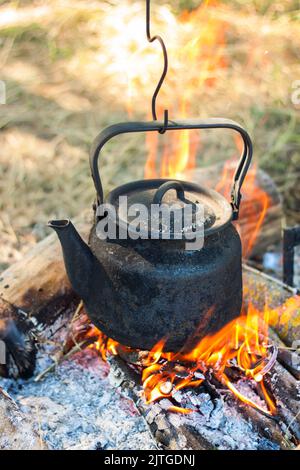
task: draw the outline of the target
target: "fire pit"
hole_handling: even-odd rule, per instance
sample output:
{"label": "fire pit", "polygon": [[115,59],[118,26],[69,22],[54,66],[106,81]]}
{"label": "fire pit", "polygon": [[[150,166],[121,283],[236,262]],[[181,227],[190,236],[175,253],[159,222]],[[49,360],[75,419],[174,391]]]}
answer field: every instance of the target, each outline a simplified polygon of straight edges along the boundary
{"label": "fire pit", "polygon": [[[149,449],[160,446],[166,449],[209,449],[213,448],[234,449],[274,449],[295,447],[300,439],[300,425],[298,413],[298,386],[299,368],[294,340],[298,338],[300,302],[295,290],[251,268],[244,267],[243,273],[245,289],[244,307],[249,316],[239,317],[234,325],[228,325],[215,336],[205,338],[190,354],[183,357],[161,353],[159,344],[150,352],[130,350],[107,338],[89,323],[81,303],[71,290],[63,271],[58,244],[52,235],[20,262],[3,274],[0,284],[1,295],[20,307],[20,311],[3,302],[2,317],[14,323],[22,338],[33,344],[35,336],[36,348],[28,363],[24,363],[22,350],[13,349],[8,341],[8,358],[6,373],[17,376],[29,370],[34,376],[28,381],[10,378],[1,379],[0,383],[17,402],[24,417],[34,416],[32,425],[45,448],[106,448]],[[24,284],[24,266],[31,267],[32,277],[29,284],[36,285],[34,289]],[[34,305],[34,315],[26,316],[22,311],[28,310],[28,304]],[[87,233],[89,224],[81,221],[80,226],[82,233]],[[274,363],[275,344],[278,349],[277,359]],[[232,341],[230,352],[225,336]],[[272,328],[266,328],[266,320]],[[146,424],[140,417],[146,417]]]}

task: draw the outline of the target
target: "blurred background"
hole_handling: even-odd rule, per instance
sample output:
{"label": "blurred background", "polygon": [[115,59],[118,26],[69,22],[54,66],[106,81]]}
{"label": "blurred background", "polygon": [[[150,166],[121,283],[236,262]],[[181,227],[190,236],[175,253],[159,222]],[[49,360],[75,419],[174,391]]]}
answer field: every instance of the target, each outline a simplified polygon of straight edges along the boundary
{"label": "blurred background", "polygon": [[[82,0],[0,1],[0,78],[6,85],[6,104],[0,106],[0,269],[6,267],[47,234],[46,221],[53,217],[72,217],[91,204],[95,196],[88,163],[89,148],[94,138],[105,125],[128,120],[151,119],[151,98],[162,69],[162,56],[159,44],[147,44],[145,32],[145,0],[110,1]],[[267,172],[276,183],[282,198],[286,224],[300,223],[300,148],[299,115],[300,62],[300,6],[298,0],[213,0],[209,1],[179,0],[153,1],[151,33],[163,35],[168,50],[170,66],[166,81],[158,99],[159,117],[167,107],[171,119],[193,117],[227,117],[236,120],[246,127],[253,139],[255,148],[255,165]],[[109,142],[100,165],[106,192],[115,186],[134,179],[157,176],[182,176],[217,162],[231,161],[238,157],[240,142],[226,134],[183,132],[176,135],[124,136]]]}

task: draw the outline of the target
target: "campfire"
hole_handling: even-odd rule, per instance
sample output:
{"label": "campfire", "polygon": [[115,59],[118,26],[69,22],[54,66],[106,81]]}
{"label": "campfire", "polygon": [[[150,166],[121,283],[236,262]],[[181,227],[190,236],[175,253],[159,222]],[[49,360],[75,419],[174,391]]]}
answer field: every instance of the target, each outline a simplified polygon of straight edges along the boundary
{"label": "campfire", "polygon": [[[205,379],[205,374],[213,373],[219,382],[225,385],[243,402],[268,414],[276,414],[276,404],[268,393],[264,383],[264,376],[270,371],[276,360],[277,354],[277,348],[269,339],[268,331],[270,326],[276,326],[279,320],[287,323],[300,306],[300,300],[298,296],[289,298],[280,308],[274,310],[267,307],[263,312],[258,311],[251,303],[246,311],[236,320],[232,321],[216,334],[205,338],[190,351],[177,353],[163,353],[164,340],[160,341],[150,352],[140,352],[139,365],[142,369],[142,378],[146,401],[150,403],[164,397],[171,397],[176,391],[186,387],[199,387]],[[100,352],[102,357],[105,361],[108,354],[117,355],[131,355],[133,351],[106,337],[100,331],[93,327],[89,333],[90,337],[98,336],[97,341],[90,346]],[[268,409],[263,409],[238,391],[229,377],[233,377],[236,381],[240,378],[251,380],[259,386],[266,402]],[[193,410],[172,407],[170,410],[187,413]]]}
{"label": "campfire", "polygon": [[[249,170],[253,146],[247,132],[233,121],[212,119],[207,121],[172,120],[177,113],[185,120],[190,116],[195,89],[212,92],[218,80],[219,72],[228,66],[225,50],[226,20],[213,15],[213,8],[219,1],[204,2],[194,12],[182,14],[177,20],[185,38],[172,38],[170,50],[192,72],[186,82],[184,70],[178,73],[178,63],[169,71],[169,86],[173,87],[182,74],[181,93],[176,93],[170,104],[164,91],[160,96],[160,103],[168,103],[167,110],[155,102],[167,68],[166,51],[163,76],[152,100],[152,121],[115,124],[105,129],[93,143],[90,162],[97,195],[93,207],[93,228],[86,214],[78,218],[78,233],[68,219],[50,221],[62,245],[66,270],[63,264],[60,246],[55,238],[50,236],[43,241],[18,264],[4,272],[0,280],[0,339],[5,346],[5,361],[0,367],[3,382],[13,397],[18,399],[21,389],[24,394],[21,412],[12,405],[9,396],[0,394],[0,408],[8,399],[10,413],[27,419],[33,408],[42,413],[49,445],[57,448],[56,429],[47,410],[52,408],[63,423],[76,413],[75,423],[81,419],[78,409],[82,407],[85,423],[109,406],[111,411],[99,428],[76,431],[72,448],[82,445],[82,434],[97,436],[100,429],[117,422],[113,435],[128,421],[134,430],[134,446],[145,423],[135,422],[137,414],[144,417],[154,442],[144,435],[144,445],[169,449],[254,448],[295,448],[300,442],[299,396],[298,383],[300,376],[298,345],[300,298],[297,290],[251,267],[253,255],[262,254],[265,246],[279,234],[282,215],[281,203],[273,184],[261,183],[262,173],[255,163]],[[195,250],[188,256],[170,228],[171,238],[163,239],[161,225],[155,243],[146,237],[136,249],[135,240],[97,238],[97,223],[105,217],[97,211],[105,199],[97,161],[102,148],[111,138],[123,133],[145,131],[146,155],[143,181],[132,182],[117,188],[108,195],[112,206],[117,195],[141,196],[160,206],[165,195],[175,194],[182,207],[190,204],[194,209],[199,198],[205,208],[203,236],[207,245],[207,271],[201,272]],[[197,164],[205,150],[205,130],[219,128],[235,130],[233,154],[220,164],[214,164],[200,171]],[[153,80],[141,73],[141,66],[149,65],[149,50],[141,52],[142,60],[130,64],[126,105],[129,118],[134,114],[133,104],[137,96],[144,101]],[[40,440],[33,429],[34,448],[43,447],[42,428],[39,421]],[[104,439],[93,443],[93,448],[106,448],[111,444]],[[163,39],[151,36],[148,17],[147,37],[150,43],[157,39],[164,48]],[[116,48],[116,69],[124,59],[121,49]],[[145,326],[150,309],[154,311],[153,324]],[[65,399],[68,381],[74,405]],[[188,39],[200,24],[205,24],[198,36]],[[182,265],[188,281],[180,286]],[[154,344],[153,339],[163,327],[166,331]],[[137,45],[129,41],[125,48],[136,50]],[[129,225],[118,205],[118,216]],[[276,228],[266,236],[266,225]],[[62,432],[64,437],[70,433],[67,424]],[[197,326],[191,317],[197,309]],[[131,343],[152,345],[144,349]],[[166,15],[167,27],[175,27]],[[216,300],[216,305],[209,305],[212,297]],[[189,292],[189,283],[197,285]],[[96,396],[101,383],[101,397]],[[156,113],[165,117],[159,122]],[[220,312],[219,299],[225,310]],[[237,167],[236,161],[239,153],[241,157]],[[119,422],[116,413],[123,416]]]}
{"label": "campfire", "polygon": [[[163,338],[149,351],[138,351],[124,346],[107,336],[93,326],[87,336],[98,339],[89,347],[97,350],[105,361],[109,355],[125,357],[130,363],[132,355],[136,358],[132,365],[142,377],[145,402],[149,404],[164,398],[170,398],[175,404],[169,407],[169,411],[187,414],[196,411],[191,408],[177,406],[176,395],[179,390],[199,387],[207,380],[213,379],[226,388],[242,402],[268,415],[276,415],[276,403],[264,377],[271,369],[277,359],[277,347],[269,337],[269,329],[278,319],[278,311],[289,309],[295,310],[300,307],[299,298],[292,298],[276,310],[269,309],[267,303],[261,311],[253,305],[251,298],[255,296],[255,292],[248,292],[248,302],[244,302],[241,315],[227,324],[216,333],[205,337],[198,342],[191,338],[182,351],[172,353],[163,351],[167,339]],[[213,14],[213,9],[207,8],[216,6],[218,1],[202,3],[197,9],[178,18],[178,23],[188,38],[190,33],[199,30],[199,36],[188,39],[184,44],[172,44],[171,49],[179,63],[183,63],[187,70],[194,69],[194,74],[188,74],[188,81],[185,80],[185,74],[181,72],[183,77],[182,93],[176,94],[170,108],[173,114],[176,109],[184,119],[190,115],[191,103],[197,89],[202,89],[204,93],[215,85],[220,69],[226,68],[225,45],[226,22]],[[176,133],[167,133],[162,142],[158,133],[147,133],[145,142],[148,153],[144,170],[145,178],[184,178],[186,174],[197,182],[196,166],[197,156],[202,149],[201,134],[196,130],[184,130]],[[247,175],[243,198],[251,203],[241,207],[240,220],[235,223],[241,237],[244,261],[250,256],[265,220],[268,209],[272,204],[271,196],[257,183],[257,168],[255,164]],[[139,61],[130,62],[130,73],[128,77],[128,93],[126,105],[129,117],[132,117],[134,100],[143,95],[147,98],[147,90],[151,87],[152,77],[143,74],[143,84],[140,80],[141,72],[140,65],[149,66],[149,57],[151,53],[148,49],[143,51]],[[220,179],[214,189],[229,198],[235,167],[234,157],[225,162]],[[244,395],[235,384],[239,379],[249,381],[255,385],[258,395],[263,397],[265,403],[264,407]],[[178,67],[171,67],[168,78],[169,84],[178,85]],[[237,152],[242,153],[242,140],[238,135],[234,135]],[[122,47],[124,54],[133,47],[134,38],[129,48],[129,43]],[[207,313],[208,317],[213,314],[213,306]],[[162,101],[168,97],[162,91]],[[159,114],[163,112],[162,106],[158,106]],[[121,61],[116,60],[116,66],[121,65]],[[201,65],[200,73],[195,64]],[[204,24],[204,28],[197,27]]]}
{"label": "campfire", "polygon": [[[207,377],[213,376],[221,385],[225,385],[237,398],[247,405],[251,406],[266,414],[276,415],[276,403],[265,381],[265,375],[272,369],[277,357],[277,347],[269,337],[269,328],[277,326],[279,322],[283,326],[292,320],[293,315],[300,307],[300,296],[292,296],[282,305],[275,309],[269,308],[267,303],[260,312],[250,301],[258,294],[245,286],[246,295],[250,302],[244,306],[240,317],[232,321],[215,334],[208,336],[203,339],[191,349],[188,343],[182,352],[174,353],[164,352],[165,339],[160,340],[150,352],[137,352],[138,362],[135,366],[141,374],[146,403],[150,403],[165,397],[176,399],[176,392],[184,388],[199,387]],[[106,360],[108,354],[125,356],[130,358],[134,351],[107,337],[93,326],[87,335],[97,339],[90,347],[100,352],[102,358]],[[268,197],[261,189],[254,186],[248,190],[250,194],[255,193],[254,203],[260,212],[256,213],[257,225],[253,233],[257,235],[264,219]],[[251,381],[257,389],[257,394],[264,397],[265,407],[259,405],[243,394],[234,384],[240,379]],[[179,407],[174,405],[168,409],[175,412],[190,413],[193,409]],[[255,242],[254,236],[244,248],[244,252],[249,253]],[[260,207],[256,202],[262,194]],[[224,175],[229,175],[225,165]],[[226,178],[223,177],[223,183],[226,188]],[[250,177],[253,185],[254,178]],[[249,219],[250,225],[253,220]]]}

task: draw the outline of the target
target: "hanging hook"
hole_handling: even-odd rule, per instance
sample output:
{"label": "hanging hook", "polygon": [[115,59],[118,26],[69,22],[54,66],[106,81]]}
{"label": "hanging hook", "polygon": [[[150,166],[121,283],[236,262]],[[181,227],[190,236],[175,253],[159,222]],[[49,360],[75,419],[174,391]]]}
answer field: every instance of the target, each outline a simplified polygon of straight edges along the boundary
{"label": "hanging hook", "polygon": [[[156,88],[153,95],[152,100],[152,116],[154,121],[157,121],[156,104],[156,100],[159,92],[166,76],[168,69],[168,57],[166,47],[163,40],[160,36],[156,35],[152,37],[150,30],[150,0],[146,0],[146,32],[147,38],[150,44],[156,40],[159,41],[162,48],[164,60],[164,65],[163,72]],[[164,123],[162,128],[158,131],[162,134],[166,132],[168,125],[168,114],[169,116],[168,110],[164,110]]]}

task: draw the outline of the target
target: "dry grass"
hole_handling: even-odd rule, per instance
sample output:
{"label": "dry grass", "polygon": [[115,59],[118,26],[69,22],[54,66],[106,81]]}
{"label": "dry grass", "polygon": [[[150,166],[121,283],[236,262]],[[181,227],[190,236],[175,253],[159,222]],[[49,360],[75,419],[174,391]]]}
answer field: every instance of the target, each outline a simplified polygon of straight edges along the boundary
{"label": "dry grass", "polygon": [[[45,234],[45,223],[50,217],[73,216],[93,201],[94,193],[88,166],[88,152],[91,141],[105,125],[128,119],[128,78],[134,78],[135,87],[131,88],[133,108],[131,119],[145,118],[149,112],[152,87],[160,70],[159,49],[146,43],[144,33],[144,1],[35,0],[14,2],[0,2],[0,77],[7,85],[7,105],[0,107],[1,146],[0,151],[1,174],[0,185],[0,265],[4,266],[21,256],[25,249]],[[300,78],[299,43],[300,37],[298,1],[239,1],[223,1],[211,8],[213,15],[223,22],[226,33],[226,45],[223,51],[227,66],[214,70],[214,85],[192,86],[192,104],[189,111],[192,116],[223,115],[239,120],[247,127],[254,138],[257,158],[262,166],[269,171],[278,183],[285,199],[286,214],[299,221],[299,173],[300,169],[299,110],[291,102],[292,82]],[[171,67],[168,81],[160,98],[161,105],[169,107],[174,118],[179,115],[177,98],[188,83],[194,83],[204,71],[199,61],[188,61],[184,53],[179,56],[178,50],[196,34],[196,28],[190,28],[176,19],[186,1],[169,1],[164,4],[153,2],[154,15],[153,28],[158,28],[168,44]],[[125,181],[142,176],[146,153],[144,139],[124,136],[121,141],[110,142],[101,167],[106,189]],[[199,164],[206,164],[218,154],[223,158],[230,156],[232,149],[227,145],[224,154],[216,141],[208,141],[208,150],[199,156]]]}

